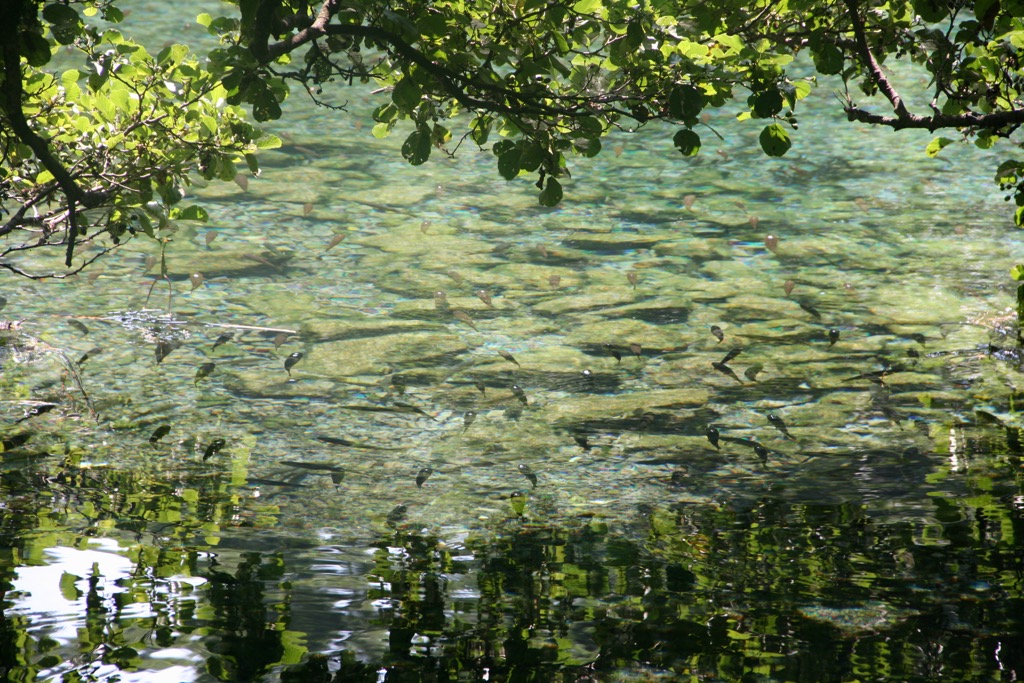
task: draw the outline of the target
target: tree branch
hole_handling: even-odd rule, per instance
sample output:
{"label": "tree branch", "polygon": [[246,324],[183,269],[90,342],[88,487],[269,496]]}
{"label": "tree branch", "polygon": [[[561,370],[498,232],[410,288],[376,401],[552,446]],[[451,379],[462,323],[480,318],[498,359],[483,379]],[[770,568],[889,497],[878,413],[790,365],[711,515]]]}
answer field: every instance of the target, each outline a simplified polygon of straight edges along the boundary
{"label": "tree branch", "polygon": [[844,0],[849,12],[855,38],[856,50],[858,56],[869,73],[871,79],[890,102],[898,118],[903,119],[910,118],[911,115],[901,97],[885,75],[871,51],[867,41],[864,22],[860,16],[857,0]]}
{"label": "tree branch", "polygon": [[922,116],[909,114],[905,117],[880,115],[849,105],[844,107],[849,120],[889,127],[895,130],[908,129],[926,129],[932,131],[944,128],[978,128],[996,131],[1009,126],[1016,127],[1024,124],[1024,109],[1014,109],[991,113],[981,113],[970,112],[954,115],[938,113],[928,116]]}

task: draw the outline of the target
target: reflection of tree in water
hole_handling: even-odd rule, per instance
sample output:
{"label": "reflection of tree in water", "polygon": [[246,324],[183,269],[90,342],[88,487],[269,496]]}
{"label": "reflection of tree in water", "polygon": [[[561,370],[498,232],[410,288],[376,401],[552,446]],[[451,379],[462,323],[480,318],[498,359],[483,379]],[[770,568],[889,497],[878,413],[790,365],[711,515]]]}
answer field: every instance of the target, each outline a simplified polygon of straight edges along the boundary
{"label": "reflection of tree in water", "polygon": [[265,594],[267,582],[279,582],[284,575],[285,567],[283,557],[278,554],[264,556],[259,553],[246,553],[233,574],[219,570],[215,557],[204,576],[209,582],[206,595],[216,616],[207,620],[204,630],[213,634],[207,646],[212,655],[207,661],[207,670],[219,680],[254,681],[271,666],[280,663],[285,652],[283,640],[288,620],[288,604],[284,601],[268,606]]}

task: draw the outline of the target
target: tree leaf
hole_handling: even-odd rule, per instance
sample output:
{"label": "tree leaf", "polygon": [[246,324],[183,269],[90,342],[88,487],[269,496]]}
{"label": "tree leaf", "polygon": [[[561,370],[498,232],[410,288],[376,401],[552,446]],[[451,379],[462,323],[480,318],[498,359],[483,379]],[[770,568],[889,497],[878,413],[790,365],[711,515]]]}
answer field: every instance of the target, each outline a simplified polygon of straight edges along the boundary
{"label": "tree leaf", "polygon": [[419,104],[422,96],[422,92],[419,86],[409,77],[405,77],[395,85],[392,94],[392,100],[400,112],[407,114],[412,113]]}
{"label": "tree leaf", "polygon": [[843,53],[837,46],[830,44],[822,44],[816,48],[812,48],[811,51],[816,70],[822,74],[829,75],[839,74],[843,70],[844,62]]}
{"label": "tree leaf", "polygon": [[432,145],[431,134],[431,130],[424,125],[419,127],[410,134],[405,141],[402,146],[401,152],[404,158],[412,165],[420,165],[426,162],[430,156]]}
{"label": "tree leaf", "polygon": [[169,217],[176,220],[189,220],[201,222],[207,222],[209,218],[208,212],[203,208],[197,205],[194,205],[182,208],[173,208],[170,210]]}
{"label": "tree leaf", "polygon": [[683,156],[693,156],[697,155],[701,146],[701,141],[699,135],[688,129],[681,129],[673,136],[673,143]]}
{"label": "tree leaf", "polygon": [[768,156],[779,157],[783,156],[792,146],[791,140],[783,127],[779,124],[775,123],[767,126],[763,129],[759,137],[759,141],[763,150]]}
{"label": "tree leaf", "polygon": [[551,207],[555,206],[563,199],[563,192],[560,184],[554,177],[548,177],[546,183],[544,190],[542,190],[539,196],[539,203],[544,206]]}
{"label": "tree leaf", "polygon": [[1024,280],[1024,264],[1017,264],[1011,268],[1010,273],[1011,278],[1016,281]]}
{"label": "tree leaf", "polygon": [[930,158],[936,157],[942,149],[954,142],[954,140],[943,137],[939,137],[932,140],[926,147],[926,155]]}
{"label": "tree leaf", "polygon": [[775,116],[781,111],[783,104],[783,99],[782,95],[777,88],[772,88],[755,93],[747,100],[755,116],[759,118],[769,118]]}

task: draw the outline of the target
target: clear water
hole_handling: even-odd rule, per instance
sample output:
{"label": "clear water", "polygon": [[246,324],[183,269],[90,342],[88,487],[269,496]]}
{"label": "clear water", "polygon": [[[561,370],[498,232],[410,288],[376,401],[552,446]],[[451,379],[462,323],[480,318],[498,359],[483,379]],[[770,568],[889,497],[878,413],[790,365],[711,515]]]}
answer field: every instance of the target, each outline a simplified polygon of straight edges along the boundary
{"label": "clear water", "polygon": [[[863,130],[840,120],[824,87],[810,100],[790,156],[774,161],[756,151],[756,130],[720,112],[698,160],[679,160],[663,127],[611,138],[600,160],[574,162],[563,207],[540,209],[531,183],[498,181],[491,156],[469,150],[414,170],[397,153],[400,140],[376,141],[368,132],[369,96],[343,91],[352,115],[326,113],[295,95],[287,107],[284,149],[264,155],[261,178],[197,189],[214,220],[208,225],[181,224],[166,252],[172,282],[153,281],[154,244],[137,239],[91,273],[65,283],[4,280],[5,318],[26,321],[4,340],[0,547],[4,610],[0,639],[11,680],[739,680],[987,680],[1024,675],[1020,540],[1022,511],[1017,358],[987,346],[1014,347],[1010,267],[1022,258],[1021,239],[990,179],[997,155],[964,147],[931,161],[922,155],[928,137]],[[80,372],[98,420],[60,361],[88,352]],[[59,408],[20,423],[27,400],[53,401]],[[733,348],[732,376],[711,367]],[[881,383],[857,376],[897,366]],[[716,449],[704,434],[710,424],[724,437]],[[768,414],[781,417],[793,439],[770,424]],[[224,439],[222,451],[203,458],[213,439]],[[157,342],[177,344],[157,363]]]}

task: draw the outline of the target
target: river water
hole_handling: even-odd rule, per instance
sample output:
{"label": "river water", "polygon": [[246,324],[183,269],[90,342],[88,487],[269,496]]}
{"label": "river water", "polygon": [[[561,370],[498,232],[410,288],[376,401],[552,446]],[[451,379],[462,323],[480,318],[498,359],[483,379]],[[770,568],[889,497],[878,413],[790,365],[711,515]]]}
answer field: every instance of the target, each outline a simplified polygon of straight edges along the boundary
{"label": "river water", "polygon": [[[169,283],[154,276],[159,246],[140,238],[75,280],[34,283],[3,275],[4,318],[25,324],[5,337],[0,515],[3,662],[10,680],[195,681],[218,680],[1014,680],[1024,674],[1021,534],[1024,530],[1017,354],[1009,270],[1024,252],[1008,206],[990,182],[999,154],[959,145],[926,159],[927,136],[869,130],[844,122],[824,85],[806,101],[794,147],[784,159],[767,159],[757,148],[757,126],[733,122],[739,104],[715,114],[699,158],[679,159],[665,127],[612,136],[599,159],[573,161],[562,206],[545,210],[529,181],[501,182],[491,155],[468,149],[413,169],[400,158],[400,140],[375,140],[366,125],[375,101],[368,93],[338,91],[350,113],[319,110],[295,93],[276,131],[285,146],[263,155],[261,177],[195,188],[212,221],[179,224],[166,249]],[[46,414],[19,422],[32,399],[58,404]],[[194,27],[163,27],[199,41]]]}

